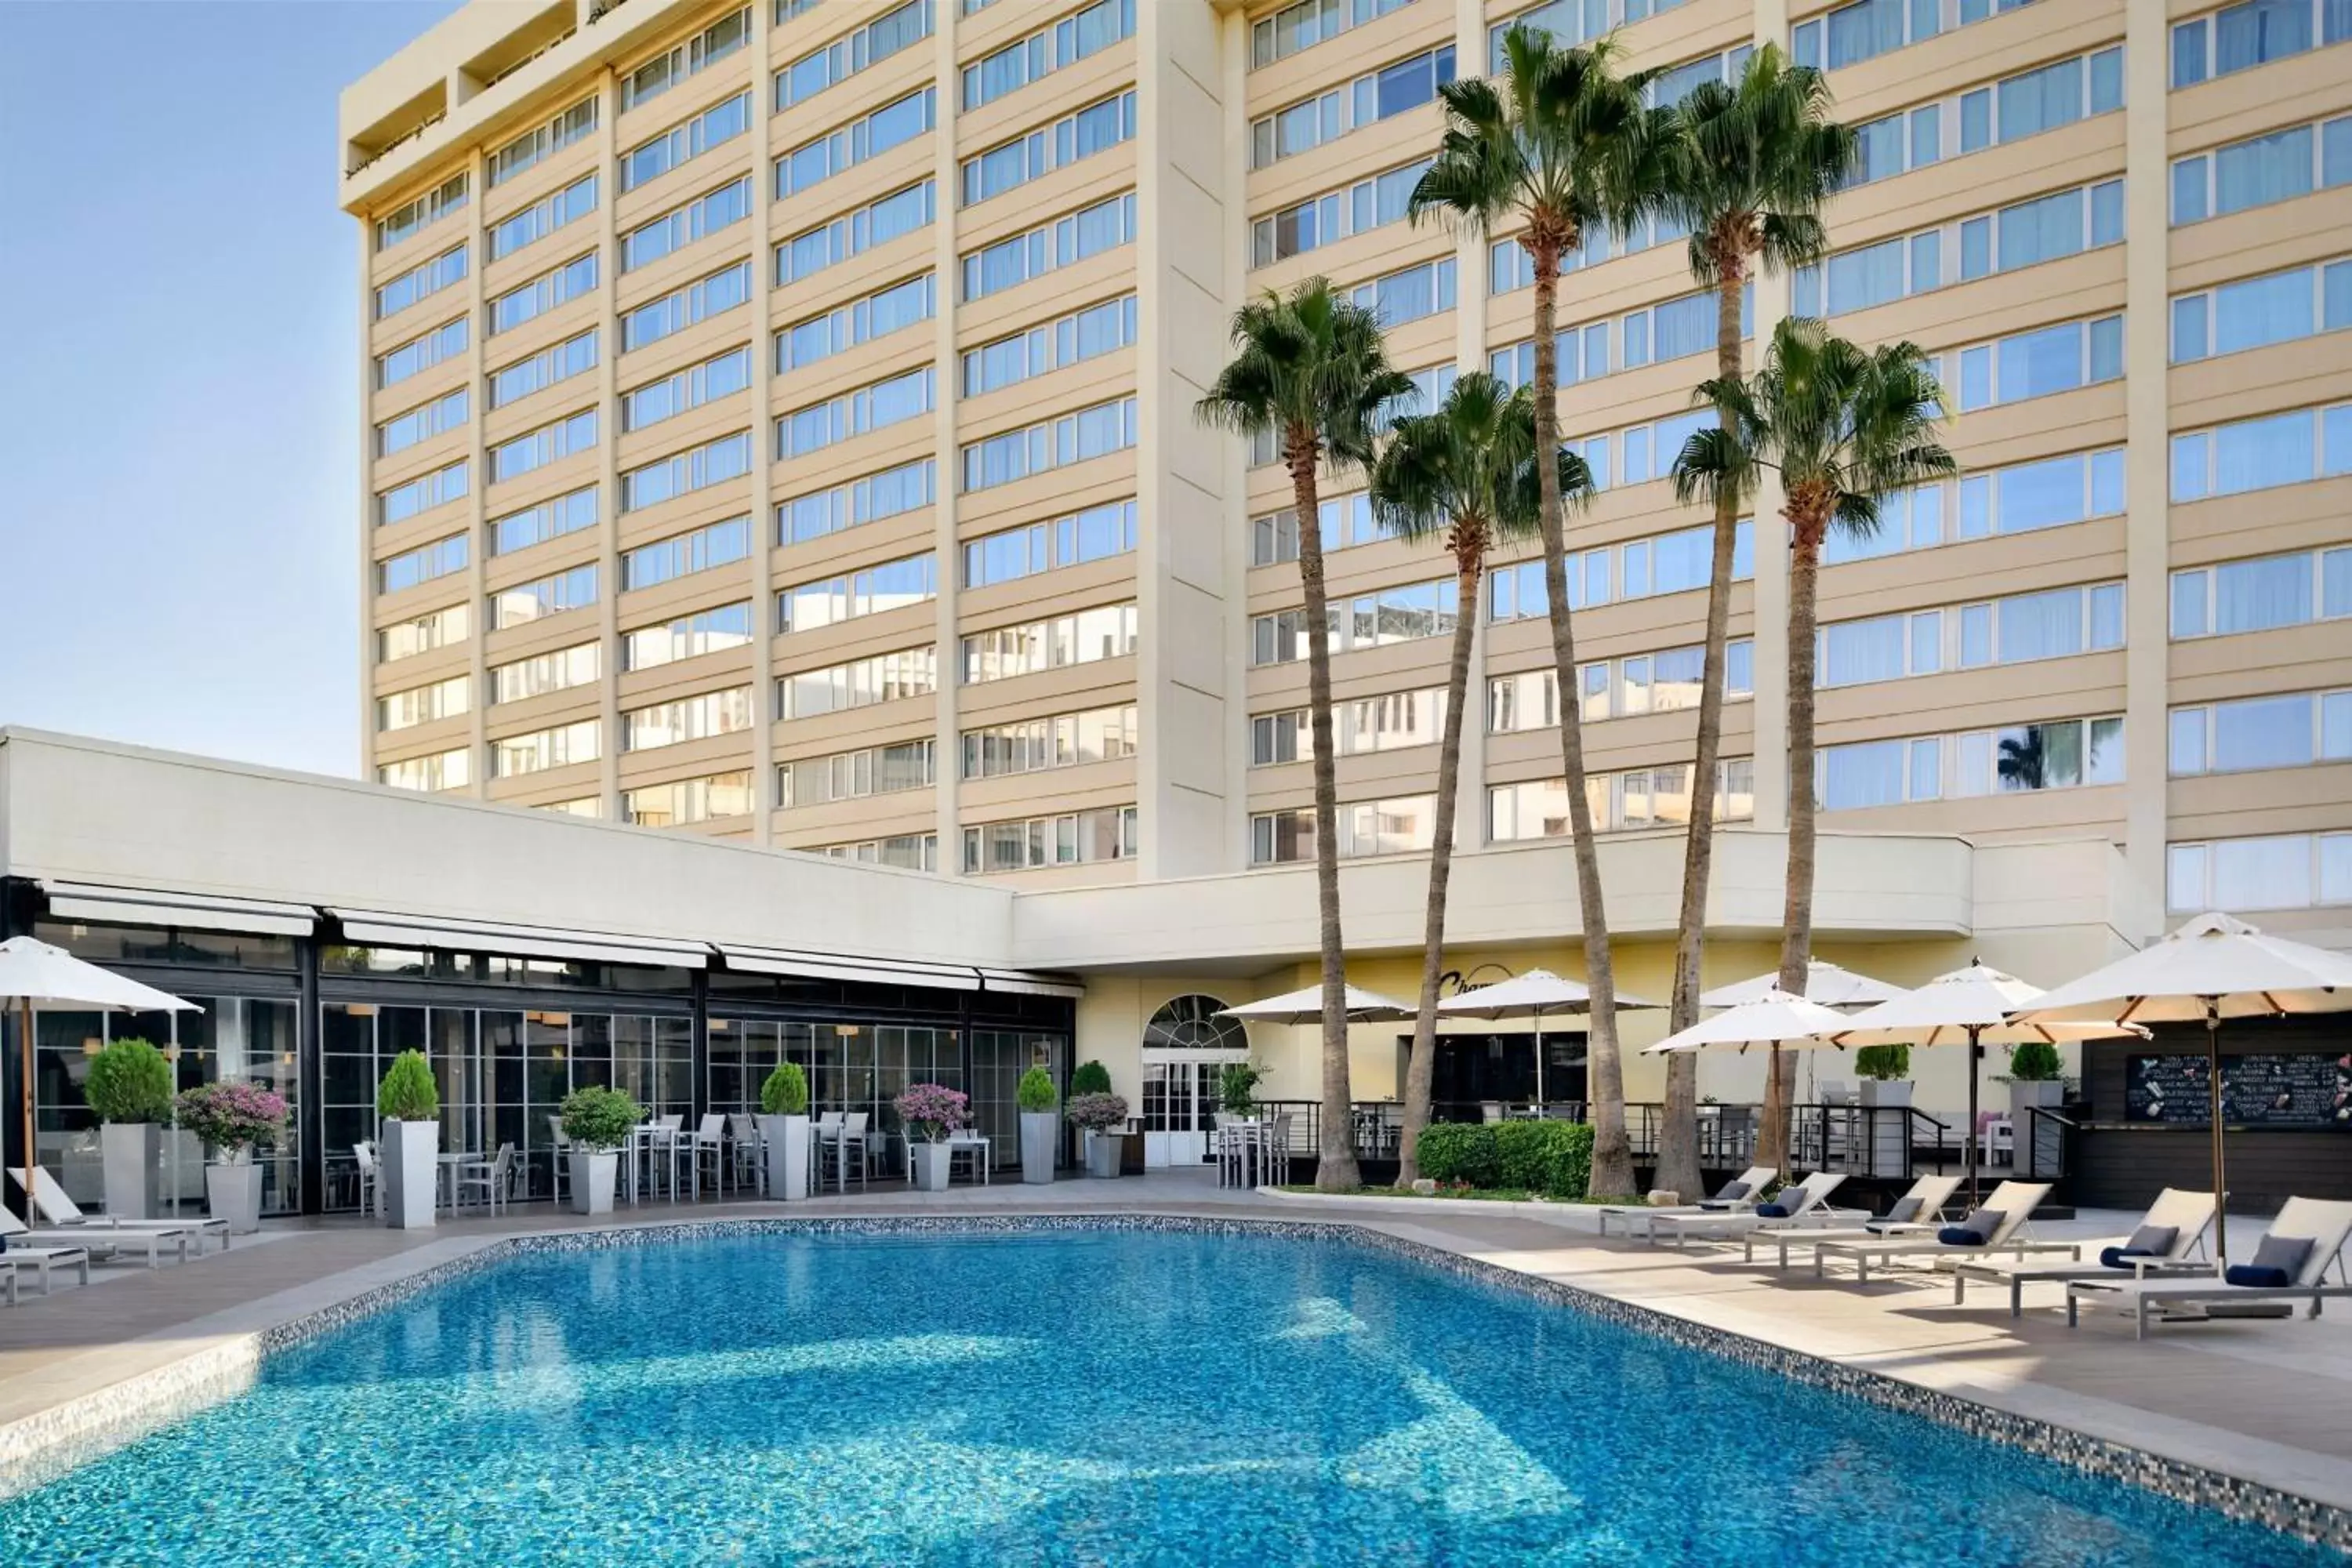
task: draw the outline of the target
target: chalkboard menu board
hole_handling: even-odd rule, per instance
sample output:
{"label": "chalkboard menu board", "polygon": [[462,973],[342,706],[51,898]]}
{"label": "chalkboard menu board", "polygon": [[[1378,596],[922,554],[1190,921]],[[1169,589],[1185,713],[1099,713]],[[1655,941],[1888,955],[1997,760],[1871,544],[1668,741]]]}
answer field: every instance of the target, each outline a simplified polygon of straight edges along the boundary
{"label": "chalkboard menu board", "polygon": [[[2286,1130],[2352,1130],[2352,1054],[2291,1053],[2222,1056],[2222,1110],[2224,1124]],[[2207,1058],[2201,1055],[2134,1056],[2126,1063],[2126,1118],[2132,1121],[2204,1126],[2210,1122]]]}

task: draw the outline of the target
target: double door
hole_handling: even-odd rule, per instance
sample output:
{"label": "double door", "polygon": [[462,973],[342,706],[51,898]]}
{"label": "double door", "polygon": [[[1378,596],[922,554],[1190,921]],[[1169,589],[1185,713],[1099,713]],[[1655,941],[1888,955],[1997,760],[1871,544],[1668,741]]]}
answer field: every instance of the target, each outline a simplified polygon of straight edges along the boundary
{"label": "double door", "polygon": [[1212,1157],[1211,1137],[1219,1106],[1219,1081],[1223,1068],[1230,1061],[1245,1061],[1245,1054],[1188,1052],[1182,1054],[1147,1052],[1142,1064],[1142,1117],[1146,1169],[1162,1169],[1204,1163]]}

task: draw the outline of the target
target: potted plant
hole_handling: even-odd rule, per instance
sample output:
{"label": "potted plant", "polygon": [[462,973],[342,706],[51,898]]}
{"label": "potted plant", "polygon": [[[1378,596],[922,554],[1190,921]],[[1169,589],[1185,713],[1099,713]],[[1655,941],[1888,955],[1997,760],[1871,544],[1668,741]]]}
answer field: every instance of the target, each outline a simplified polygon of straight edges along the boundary
{"label": "potted plant", "polygon": [[383,1123],[378,1154],[380,1203],[388,1226],[394,1228],[428,1228],[434,1225],[438,1180],[439,1105],[436,1082],[424,1053],[409,1049],[397,1055],[380,1084],[377,1108]]}
{"label": "potted plant", "polygon": [[157,1217],[161,1127],[173,1114],[173,1070],[161,1050],[142,1038],[122,1038],[109,1044],[91,1059],[84,1086],[84,1100],[100,1122],[104,1202],[107,1215],[116,1219],[141,1220]]}
{"label": "potted plant", "polygon": [[1219,1096],[1221,1111],[1227,1116],[1244,1119],[1254,1116],[1258,1109],[1254,1090],[1265,1076],[1264,1070],[1253,1064],[1245,1062],[1232,1062],[1223,1066],[1219,1078]]}
{"label": "potted plant", "polygon": [[1914,1083],[1908,1079],[1909,1045],[1897,1043],[1860,1047],[1854,1055],[1853,1065],[1860,1077],[1859,1103],[1865,1107],[1908,1107],[1913,1101]]}
{"label": "potted plant", "polygon": [[258,1231],[263,1181],[261,1167],[251,1157],[256,1147],[275,1147],[282,1139],[289,1110],[284,1097],[259,1085],[247,1082],[214,1082],[183,1090],[177,1101],[179,1125],[215,1150],[218,1159],[205,1167],[209,1214],[226,1220],[231,1234],[250,1234]]}
{"label": "potted plant", "polygon": [[1089,1176],[1105,1178],[1119,1176],[1123,1145],[1123,1131],[1129,1116],[1129,1106],[1123,1098],[1109,1092],[1073,1093],[1065,1110],[1067,1120],[1084,1134],[1086,1168]]}
{"label": "potted plant", "polygon": [[910,1085],[893,1101],[904,1125],[908,1142],[910,1168],[918,1189],[927,1192],[942,1192],[948,1188],[950,1153],[947,1139],[970,1122],[969,1100],[964,1093],[932,1082]]}
{"label": "potted plant", "polygon": [[2056,1047],[2046,1042],[2033,1041],[2018,1045],[2011,1052],[2009,1073],[2012,1133],[2020,1149],[2031,1134],[2029,1108],[2056,1108],[2063,1100],[2063,1064]]}
{"label": "potted plant", "polygon": [[785,1060],[772,1071],[761,1086],[760,1128],[766,1165],[769,1196],[779,1200],[796,1201],[807,1198],[810,1153],[809,1091],[805,1073],[798,1064]]}
{"label": "potted plant", "polygon": [[625,1091],[591,1086],[572,1091],[560,1105],[560,1122],[570,1143],[571,1184],[574,1212],[584,1215],[609,1214],[614,1205],[619,1152],[645,1114],[645,1109]]}
{"label": "potted plant", "polygon": [[1050,1184],[1054,1179],[1059,1126],[1058,1096],[1050,1075],[1044,1068],[1033,1067],[1025,1071],[1015,1087],[1019,1114],[1021,1167],[1024,1184]]}
{"label": "potted plant", "polygon": [[1091,1059],[1078,1065],[1071,1076],[1067,1092],[1073,1097],[1083,1094],[1108,1094],[1113,1092],[1113,1084],[1108,1069],[1100,1061]]}

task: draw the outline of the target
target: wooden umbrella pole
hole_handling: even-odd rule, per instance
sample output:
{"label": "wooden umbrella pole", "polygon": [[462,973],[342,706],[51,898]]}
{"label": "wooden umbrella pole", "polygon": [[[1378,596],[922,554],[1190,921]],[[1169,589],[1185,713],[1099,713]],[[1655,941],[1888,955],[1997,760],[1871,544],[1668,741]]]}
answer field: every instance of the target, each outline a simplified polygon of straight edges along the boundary
{"label": "wooden umbrella pole", "polygon": [[35,1168],[34,1045],[33,1040],[34,1012],[31,997],[20,1000],[20,1063],[24,1149],[24,1196],[26,1223],[31,1223],[34,1212]]}
{"label": "wooden umbrella pole", "polygon": [[2219,997],[2206,997],[2212,1176],[2214,1191],[2216,1272],[2223,1272],[2227,1268],[2225,1144],[2222,1112],[2222,1078],[2218,1048]]}
{"label": "wooden umbrella pole", "polygon": [[1969,1026],[1968,1062],[1969,1082],[1969,1105],[1967,1124],[1964,1129],[1964,1161],[1970,1213],[1978,1205],[1979,1132],[1978,1129],[1981,1050],[1980,1040],[1981,1026]]}

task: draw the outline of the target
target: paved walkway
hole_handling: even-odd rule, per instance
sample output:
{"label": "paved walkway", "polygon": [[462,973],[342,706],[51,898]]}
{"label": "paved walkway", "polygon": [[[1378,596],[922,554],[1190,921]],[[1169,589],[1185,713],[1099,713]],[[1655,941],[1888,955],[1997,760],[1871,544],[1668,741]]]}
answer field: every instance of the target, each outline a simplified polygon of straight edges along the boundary
{"label": "paved walkway", "polygon": [[[2127,1320],[2110,1316],[2068,1330],[2054,1286],[2032,1294],[2023,1321],[2009,1318],[2005,1289],[1972,1289],[1966,1306],[1952,1305],[1949,1279],[1815,1282],[1808,1270],[1725,1266],[1722,1253],[1681,1252],[1596,1237],[1591,1212],[1566,1206],[1548,1216],[1428,1210],[1387,1200],[1305,1200],[1218,1189],[1207,1172],[1117,1181],[955,1188],[944,1195],[887,1191],[786,1206],[761,1203],[625,1205],[600,1226],[723,1216],[1143,1211],[1253,1218],[1340,1219],[1814,1355],[1864,1368],[2325,1502],[2352,1509],[2352,1316],[2184,1326],[2137,1342]],[[269,1240],[163,1270],[101,1270],[105,1282],[0,1311],[0,1470],[8,1463],[12,1423],[51,1424],[99,1392],[194,1354],[235,1354],[250,1334],[517,1233],[587,1226],[580,1217],[531,1205],[503,1217],[446,1220],[431,1232],[394,1232],[349,1218],[272,1224]],[[2119,1235],[2136,1216],[2089,1215],[2041,1231],[2060,1239]],[[2233,1227],[2238,1248],[2252,1248],[2253,1237]]]}

